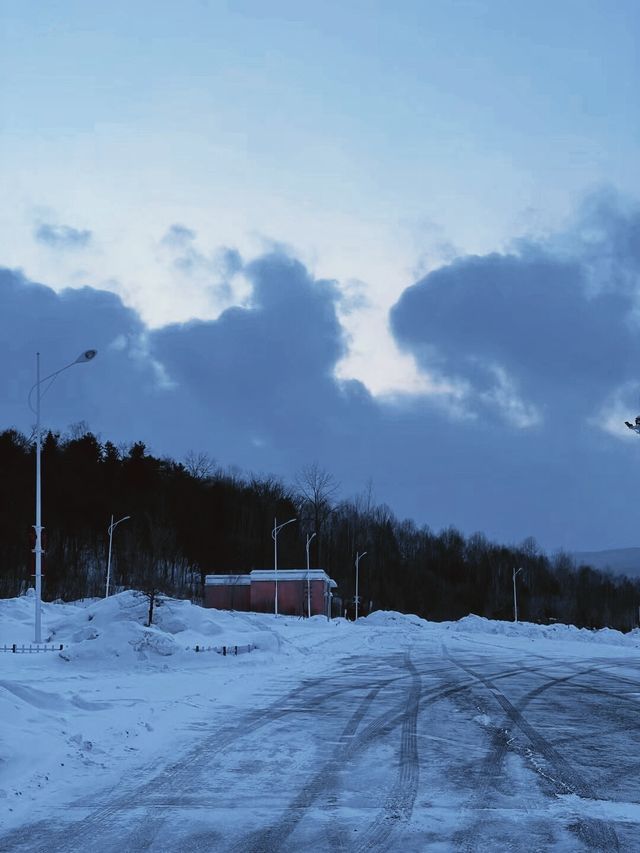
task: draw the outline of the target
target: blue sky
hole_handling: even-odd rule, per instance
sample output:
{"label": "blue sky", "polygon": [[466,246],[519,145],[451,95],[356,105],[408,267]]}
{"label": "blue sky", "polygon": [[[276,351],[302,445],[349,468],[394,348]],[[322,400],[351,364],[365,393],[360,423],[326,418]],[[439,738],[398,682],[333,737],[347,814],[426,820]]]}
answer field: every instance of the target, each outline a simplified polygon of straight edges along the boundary
{"label": "blue sky", "polygon": [[[104,347],[144,388],[157,418],[150,425],[139,407],[140,385],[115,391],[111,407],[92,399],[90,425],[177,455],[196,445],[227,463],[288,476],[316,455],[353,494],[372,477],[378,498],[420,522],[457,525],[514,541],[533,534],[547,547],[593,548],[635,544],[635,518],[621,503],[615,525],[603,519],[601,499],[587,491],[616,477],[626,484],[636,448],[617,426],[640,405],[632,359],[637,321],[637,217],[640,111],[637,106],[639,5],[634,2],[378,2],[19,3],[0,0],[0,265],[7,269],[0,297],[12,326],[0,324],[6,358],[42,347],[11,313],[38,305],[43,317],[65,311],[87,329],[84,313],[114,294]],[[6,411],[17,427],[29,424],[14,377]],[[90,346],[67,328],[63,339],[46,330],[53,361],[68,345]],[[188,432],[163,412],[177,396],[195,422]],[[278,371],[284,378],[272,388],[280,420],[263,387]],[[317,316],[301,338],[294,329],[306,310]],[[610,368],[604,371],[587,343],[593,334]],[[229,365],[241,360],[237,338],[248,360],[229,385]],[[256,423],[243,408],[247,397],[262,401]],[[301,411],[315,416],[320,431],[294,423]],[[292,294],[317,286],[323,295],[306,303]],[[54,403],[61,427],[83,415],[72,416]],[[112,416],[114,406],[130,413],[130,427]],[[217,424],[213,434],[196,425],[204,419]],[[251,376],[253,346],[261,369]],[[85,295],[75,303],[65,288]]]}

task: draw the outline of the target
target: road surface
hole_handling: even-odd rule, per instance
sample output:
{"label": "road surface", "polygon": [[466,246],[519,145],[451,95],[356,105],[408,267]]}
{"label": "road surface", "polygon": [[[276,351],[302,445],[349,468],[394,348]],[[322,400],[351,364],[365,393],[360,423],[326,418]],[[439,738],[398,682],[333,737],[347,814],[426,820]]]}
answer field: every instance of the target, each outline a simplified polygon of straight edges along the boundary
{"label": "road surface", "polygon": [[193,747],[160,766],[138,768],[115,789],[90,794],[57,808],[47,821],[25,826],[0,838],[0,850],[10,853],[119,853],[145,851],[152,853],[274,853],[278,851],[401,851],[407,853],[430,851],[640,851],[640,719],[640,669],[631,658],[564,659],[559,655],[528,654],[479,640],[461,643],[419,643],[345,658],[333,673],[288,685],[284,673],[256,687],[255,710],[223,709],[193,724]]}

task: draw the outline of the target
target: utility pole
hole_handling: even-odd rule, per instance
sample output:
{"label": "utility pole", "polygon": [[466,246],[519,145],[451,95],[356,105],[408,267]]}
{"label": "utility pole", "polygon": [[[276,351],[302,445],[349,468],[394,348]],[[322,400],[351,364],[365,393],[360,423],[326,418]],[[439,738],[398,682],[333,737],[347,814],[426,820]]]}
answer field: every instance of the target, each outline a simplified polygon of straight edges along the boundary
{"label": "utility pole", "polygon": [[518,622],[517,596],[516,583],[516,577],[519,573],[523,571],[523,568],[519,568],[517,571],[514,567],[513,572],[513,587],[514,609],[514,622]]}
{"label": "utility pole", "polygon": [[106,585],[105,598],[109,597],[110,575],[111,565],[112,543],[113,530],[122,522],[129,519],[131,516],[125,516],[114,523],[114,517],[112,513],[111,518],[111,522],[108,528],[109,540],[108,557],[107,570]]}
{"label": "utility pole", "polygon": [[307,615],[309,619],[311,615],[311,604],[310,583],[309,574],[310,570],[310,566],[309,547],[310,543],[316,535],[315,531],[311,536],[307,533],[306,542],[306,557],[307,579],[306,577],[307,585]]}
{"label": "utility pole", "polygon": [[[59,374],[76,364],[89,362],[95,358],[97,350],[91,349],[83,352],[72,362],[43,378],[40,377],[40,353],[36,352],[36,382],[29,391],[28,400],[29,407],[36,416],[36,498],[34,531],[35,535],[35,546],[33,550],[35,557],[35,644],[41,643],[41,611],[42,589],[42,562],[43,546],[41,466],[42,443],[41,436],[41,399]],[[32,393],[36,391],[36,408],[34,409],[31,403]],[[41,384],[51,380],[45,391],[41,393]]]}
{"label": "utility pole", "polygon": [[274,527],[272,530],[272,536],[274,543],[274,574],[275,580],[274,611],[274,615],[278,617],[278,584],[277,573],[278,569],[277,546],[277,537],[280,531],[286,526],[298,520],[297,518],[293,518],[279,525],[277,522],[277,518],[274,518]]}
{"label": "utility pole", "polygon": [[362,554],[358,553],[357,554],[355,562],[355,567],[356,571],[355,576],[355,622],[358,618],[359,592],[359,562],[362,557],[366,556],[367,552],[363,552]]}

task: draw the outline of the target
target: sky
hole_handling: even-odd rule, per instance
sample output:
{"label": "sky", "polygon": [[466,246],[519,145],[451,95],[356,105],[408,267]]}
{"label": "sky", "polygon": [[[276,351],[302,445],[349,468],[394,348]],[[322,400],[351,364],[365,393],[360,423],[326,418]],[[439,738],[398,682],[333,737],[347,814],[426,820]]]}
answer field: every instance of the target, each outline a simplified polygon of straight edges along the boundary
{"label": "sky", "polygon": [[44,402],[44,419],[61,430],[82,419],[106,439],[146,442],[152,452],[182,458],[190,450],[209,452],[219,464],[291,479],[314,460],[334,474],[345,498],[369,487],[398,514],[438,529],[449,525],[511,543],[533,535],[545,549],[593,550],[639,544],[633,497],[640,442],[622,423],[640,412],[638,373],[638,271],[640,263],[640,111],[637,106],[639,5],[634,2],[458,0],[423,2],[252,2],[22,3],[0,0],[0,329],[2,424],[29,431],[32,418],[24,398],[34,379],[34,353],[41,350],[44,370],[56,370],[89,346],[100,349],[97,361],[60,377]]}

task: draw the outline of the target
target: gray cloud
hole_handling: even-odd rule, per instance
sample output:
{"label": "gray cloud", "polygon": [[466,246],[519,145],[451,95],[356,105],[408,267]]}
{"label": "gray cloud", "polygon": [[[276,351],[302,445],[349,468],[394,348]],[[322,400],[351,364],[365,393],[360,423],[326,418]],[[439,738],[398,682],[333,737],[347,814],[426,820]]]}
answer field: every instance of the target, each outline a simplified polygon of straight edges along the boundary
{"label": "gray cloud", "polygon": [[166,233],[161,240],[161,244],[173,248],[177,248],[181,249],[190,244],[194,241],[197,235],[195,231],[178,223],[170,226]]}
{"label": "gray cloud", "polygon": [[82,230],[65,225],[56,225],[48,223],[42,223],[35,229],[34,236],[37,241],[56,249],[81,249],[87,247],[90,243],[92,239],[92,232],[86,229]]}
{"label": "gray cloud", "polygon": [[197,232],[181,224],[172,224],[160,241],[160,246],[164,253],[168,253],[172,267],[180,274],[207,283],[210,293],[223,302],[231,302],[233,295],[232,279],[242,270],[243,262],[239,253],[235,248],[223,247],[207,255],[196,247]]}
{"label": "gray cloud", "polygon": [[521,243],[517,254],[464,257],[432,273],[405,291],[391,313],[391,327],[400,345],[415,355],[424,370],[462,381],[469,390],[469,402],[474,406],[498,385],[496,376],[508,376],[514,388],[527,400],[557,419],[584,417],[595,410],[615,387],[636,380],[640,345],[636,315],[638,292],[638,212],[625,216],[607,206],[597,206],[579,219],[580,227],[570,239],[542,244]]}
{"label": "gray cloud", "polygon": [[[44,368],[56,369],[90,346],[100,349],[95,362],[70,369],[46,398],[45,422],[60,426],[85,419],[94,430],[116,441],[145,440],[155,452],[183,456],[189,449],[206,450],[222,463],[291,478],[301,466],[315,460],[337,476],[347,494],[357,492],[372,476],[377,494],[397,511],[438,528],[450,524],[509,542],[534,534],[546,547],[592,548],[634,544],[638,539],[634,497],[640,441],[620,423],[620,441],[592,422],[616,389],[628,404],[627,416],[636,415],[638,384],[636,210],[608,204],[583,212],[572,231],[539,244],[521,243],[510,254],[460,258],[407,289],[391,313],[392,328],[402,346],[414,354],[422,368],[459,384],[462,409],[476,417],[454,417],[439,397],[417,397],[391,403],[376,401],[359,382],[337,382],[333,373],[346,348],[337,312],[341,296],[335,282],[315,279],[301,263],[278,251],[246,264],[231,250],[225,262],[252,284],[248,306],[227,308],[218,318],[150,330],[115,295],[86,288],[57,293],[12,271],[0,270],[0,388],[4,424],[28,429],[32,419],[25,400],[33,379],[35,350],[41,350]],[[541,417],[526,420],[529,406]]]}

